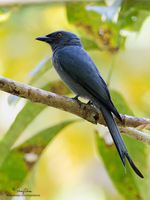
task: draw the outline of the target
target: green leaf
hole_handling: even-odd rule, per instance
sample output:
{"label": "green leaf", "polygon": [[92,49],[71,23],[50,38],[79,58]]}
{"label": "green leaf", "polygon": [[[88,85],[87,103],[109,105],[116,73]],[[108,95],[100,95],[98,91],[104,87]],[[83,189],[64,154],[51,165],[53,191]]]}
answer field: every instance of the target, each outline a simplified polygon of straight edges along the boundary
{"label": "green leaf", "polygon": [[122,4],[118,20],[119,25],[120,23],[120,28],[123,29],[127,29],[131,31],[139,31],[141,27],[141,26],[146,18],[149,17],[150,3],[150,1],[132,0],[133,1],[127,0],[125,1],[123,1]]}
{"label": "green leaf", "polygon": [[[144,175],[144,179],[139,178],[133,171],[127,162],[127,165],[126,163],[127,172],[125,175],[124,169],[117,151],[114,145],[113,146],[109,146],[105,143],[104,139],[97,134],[96,135],[96,142],[98,150],[99,153],[103,161],[107,171],[116,188],[125,199],[142,199],[144,200],[149,199],[148,188],[148,171],[147,160],[146,145],[127,136],[123,135],[123,138],[129,153],[131,156],[133,160],[136,165]],[[133,114],[123,97],[117,92],[115,91],[111,91],[111,93],[112,99],[120,113],[131,115]]]}
{"label": "green leaf", "polygon": [[[94,11],[89,11],[85,10],[85,6],[91,5],[87,2],[68,2],[66,5],[68,21],[72,24],[76,26],[76,27],[79,31],[81,33],[85,36],[85,34],[91,37],[91,40],[102,50],[107,50],[112,53],[117,51],[120,48],[124,48],[125,38],[126,40],[126,35],[122,35],[120,31],[120,30],[125,29],[127,29],[131,31],[139,31],[145,19],[149,16],[150,2],[148,1],[135,0],[131,1],[129,0],[125,0],[127,1],[122,1],[121,8],[121,9],[118,16],[118,21],[116,18],[116,22],[104,20],[102,20],[102,15],[101,15]],[[102,2],[96,2],[92,5],[99,6],[106,6],[105,1],[100,1]]]}
{"label": "green leaf", "polygon": [[0,166],[2,163],[6,158],[9,152],[11,147],[15,142],[17,139],[25,129],[32,121],[42,110],[46,108],[46,106],[41,104],[31,103],[33,102],[27,102],[27,103],[17,116],[14,122],[11,126],[7,133],[4,136],[0,142]]}
{"label": "green leaf", "polygon": [[42,153],[46,147],[59,132],[64,128],[74,122],[75,121],[67,121],[62,123],[61,123],[46,129],[38,133],[34,136],[29,139],[19,146],[11,150],[7,156],[7,158],[3,163],[0,168],[0,194],[13,194],[17,192],[17,187],[18,189],[22,185],[24,180],[35,164],[39,159]]}
{"label": "green leaf", "polygon": [[[85,7],[90,4],[86,2],[70,2],[66,4],[68,21],[76,26],[83,35],[85,35],[86,32],[86,35],[90,36],[93,41],[95,41],[96,44],[100,49],[117,50],[118,42],[118,36],[119,32],[118,25],[111,22],[112,21],[108,22],[107,21],[103,22],[101,19],[101,16],[97,13],[93,11],[89,11],[85,10]],[[100,2],[96,4],[99,5],[105,5],[104,3]]]}
{"label": "green leaf", "polygon": [[[99,48],[100,49],[104,50],[108,50],[111,52],[118,51],[118,47],[120,40],[123,44],[125,39],[121,40],[120,38],[120,34],[119,33],[120,29],[117,23],[113,23],[112,21],[102,21],[101,19],[101,15],[93,11],[89,11],[85,10],[85,7],[90,4],[86,2],[68,2],[66,5],[68,21],[76,26],[77,29],[84,35],[88,35],[96,44]],[[96,5],[105,6],[107,5],[103,2],[97,2]]]}
{"label": "green leaf", "polygon": [[[38,115],[48,106],[40,104],[39,104],[28,101],[23,108],[19,113],[16,118],[15,120],[7,132],[3,137],[0,142],[0,166],[6,158],[9,153],[10,149],[14,143],[15,143],[18,138],[27,127],[37,116]],[[63,94],[67,94],[70,92],[62,82],[58,81],[59,82],[51,83],[48,84],[44,87],[42,88],[45,90],[49,90],[56,93]]]}

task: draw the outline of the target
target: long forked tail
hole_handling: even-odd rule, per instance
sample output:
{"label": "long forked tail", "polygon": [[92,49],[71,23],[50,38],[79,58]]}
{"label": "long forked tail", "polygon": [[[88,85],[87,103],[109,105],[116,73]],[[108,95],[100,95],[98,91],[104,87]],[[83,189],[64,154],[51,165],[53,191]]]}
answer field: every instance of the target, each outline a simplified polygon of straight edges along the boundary
{"label": "long forked tail", "polygon": [[105,121],[107,125],[112,137],[114,142],[117,149],[122,162],[126,172],[125,163],[125,157],[126,157],[130,165],[134,171],[139,177],[144,178],[144,177],[141,173],[137,168],[133,162],[127,151],[127,150],[121,135],[116,123],[111,113],[108,109],[103,106],[101,106],[101,111],[103,115]]}

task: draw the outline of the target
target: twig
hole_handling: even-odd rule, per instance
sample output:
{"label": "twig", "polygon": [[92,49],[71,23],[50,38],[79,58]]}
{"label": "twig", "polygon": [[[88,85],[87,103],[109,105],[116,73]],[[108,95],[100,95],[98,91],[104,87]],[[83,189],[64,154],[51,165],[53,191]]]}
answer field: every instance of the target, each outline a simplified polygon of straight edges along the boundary
{"label": "twig", "polygon": [[119,127],[120,132],[127,135],[132,138],[137,140],[143,143],[148,144],[150,145],[150,135],[144,133],[140,131],[130,127]]}
{"label": "twig", "polygon": [[[43,90],[30,86],[26,84],[20,83],[16,81],[0,76],[0,90],[4,91],[9,93],[29,100],[33,102],[44,104],[48,106],[54,107],[71,113],[76,115],[94,124],[100,123],[98,124],[106,125],[101,113],[98,109],[90,105],[84,104],[83,102],[80,106],[77,101],[72,99],[71,98],[56,94]],[[141,141],[141,136],[143,139],[144,143],[146,143],[150,144],[148,140],[149,138],[146,134],[139,131],[134,131],[134,133],[136,132],[137,134],[133,134],[131,130],[127,132],[125,128],[123,127],[130,127],[138,129],[145,129],[150,130],[150,119],[133,117],[134,116],[122,115],[121,116],[123,121],[122,123],[117,119],[115,118],[117,123],[119,127],[122,127],[122,132],[126,133],[125,134],[129,135],[135,139]]]}
{"label": "twig", "polygon": [[122,122],[120,122],[116,117],[116,119],[118,126],[123,127],[130,127],[142,130],[150,130],[150,119],[144,118],[140,118],[127,115],[121,114]]}

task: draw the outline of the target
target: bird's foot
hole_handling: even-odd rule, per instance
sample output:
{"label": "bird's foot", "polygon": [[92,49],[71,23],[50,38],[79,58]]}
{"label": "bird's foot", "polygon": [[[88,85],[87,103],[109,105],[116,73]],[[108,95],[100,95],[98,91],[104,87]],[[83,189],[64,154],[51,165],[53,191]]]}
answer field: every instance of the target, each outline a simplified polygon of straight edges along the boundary
{"label": "bird's foot", "polygon": [[82,103],[79,99],[78,100],[79,95],[76,95],[76,96],[72,98],[72,99],[77,101],[80,107],[81,107]]}

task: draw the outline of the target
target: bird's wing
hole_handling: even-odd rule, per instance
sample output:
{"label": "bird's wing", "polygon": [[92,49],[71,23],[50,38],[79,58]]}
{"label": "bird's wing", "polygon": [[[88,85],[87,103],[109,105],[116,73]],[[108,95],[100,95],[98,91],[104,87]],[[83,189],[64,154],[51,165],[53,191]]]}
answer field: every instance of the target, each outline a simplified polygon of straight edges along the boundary
{"label": "bird's wing", "polygon": [[111,111],[120,119],[120,116],[117,111],[111,100],[109,91],[106,84],[101,76],[92,59],[91,58],[84,49],[77,47],[70,46],[70,47],[63,48],[60,52],[59,50],[58,60],[62,68],[72,79],[78,83],[86,90],[91,94],[97,99]]}

